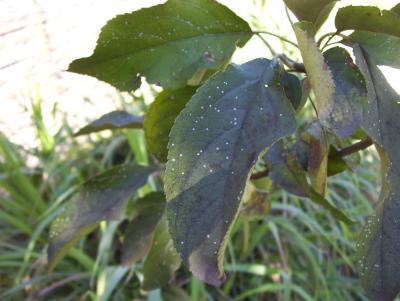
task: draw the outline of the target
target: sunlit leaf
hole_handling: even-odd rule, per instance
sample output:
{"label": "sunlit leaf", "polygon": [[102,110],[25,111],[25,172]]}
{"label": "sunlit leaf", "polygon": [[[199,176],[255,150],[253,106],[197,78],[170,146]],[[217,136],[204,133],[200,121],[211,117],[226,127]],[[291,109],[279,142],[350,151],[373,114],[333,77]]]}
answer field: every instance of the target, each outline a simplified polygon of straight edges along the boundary
{"label": "sunlit leaf", "polygon": [[48,251],[49,270],[53,269],[58,262],[78,240],[88,233],[95,229],[99,222],[103,220],[118,220],[122,218],[124,213],[125,203],[131,194],[146,183],[149,175],[153,170],[153,168],[136,165],[121,165],[110,169],[84,183],[75,197],[66,204],[62,212],[53,222],[50,229],[50,235]]}
{"label": "sunlit leaf", "polygon": [[170,281],[176,270],[181,266],[181,261],[175,249],[170,235],[168,229],[167,219],[163,218],[158,225],[155,231],[152,247],[144,263],[143,272],[143,277],[144,277],[142,285],[143,289],[150,290],[164,286]]}
{"label": "sunlit leaf", "polygon": [[316,28],[320,27],[326,19],[333,7],[337,1],[333,0],[284,0],[285,3],[290,10],[295,14],[299,21],[308,21],[316,24]]}
{"label": "sunlit leaf", "polygon": [[280,84],[282,71],[277,60],[257,59],[242,65],[230,65],[225,72],[213,76],[200,88],[177,118],[171,132],[167,166],[165,176],[165,190],[168,202],[168,217],[170,229],[176,247],[184,261],[198,278],[215,285],[220,284],[224,277],[222,265],[230,228],[237,214],[245,184],[252,166],[261,152],[276,141],[294,131],[296,123],[293,109]]}
{"label": "sunlit leaf", "polygon": [[349,6],[340,8],[336,16],[335,23],[336,27],[339,31],[348,30],[359,30],[383,33],[400,37],[400,16],[395,12],[388,10],[380,10],[379,8],[370,6]]}
{"label": "sunlit leaf", "polygon": [[195,92],[197,88],[188,86],[178,90],[167,90],[160,93],[150,107],[146,115],[144,126],[145,135],[149,150],[159,161],[164,162],[167,160],[167,154],[168,152],[167,147],[169,138],[169,134],[175,120],[175,119]]}
{"label": "sunlit leaf", "polygon": [[364,31],[356,31],[350,35],[351,40],[359,44],[378,65],[385,65],[390,66],[396,68],[400,68],[400,37],[395,36],[381,33],[377,33]]}
{"label": "sunlit leaf", "polygon": [[400,97],[389,84],[373,60],[359,47],[354,46],[355,54],[359,66],[367,80],[369,102],[364,114],[363,128],[376,144],[380,155],[382,170],[382,188],[379,203],[374,213],[368,220],[360,236],[357,246],[359,258],[357,263],[363,285],[370,299],[384,301],[393,300],[400,291],[400,263],[398,259],[400,255],[400,202],[400,161],[399,157],[400,141]]}
{"label": "sunlit leaf", "polygon": [[328,127],[341,137],[345,137],[351,135],[360,125],[363,109],[367,102],[365,82],[361,73],[352,61],[351,57],[344,49],[337,47],[329,49],[323,56],[314,41],[311,24],[306,22],[303,22],[294,24],[294,28],[299,44],[304,63],[310,83],[315,93],[318,115],[323,125]]}
{"label": "sunlit leaf", "polygon": [[118,16],[111,20],[103,27],[94,52],[90,57],[75,60],[69,67],[69,71],[93,76],[103,81],[110,83],[120,90],[129,91],[137,89],[140,85],[142,75],[150,83],[173,89],[185,86],[193,76],[199,77],[199,73],[203,73],[208,69],[215,70],[226,64],[237,46],[242,47],[251,38],[251,30],[247,23],[236,15],[230,10],[216,1],[202,0],[170,0],[165,3]]}
{"label": "sunlit leaf", "polygon": [[128,225],[124,235],[124,241],[122,247],[122,251],[121,260],[122,264],[131,264],[144,257],[149,251],[151,247],[153,239],[153,233],[164,212],[165,206],[165,198],[163,192],[152,192],[137,201],[135,205],[135,215]]}
{"label": "sunlit leaf", "polygon": [[136,116],[124,111],[113,111],[102,116],[98,119],[92,122],[78,131],[74,136],[84,135],[109,129],[110,130],[128,128],[141,128],[143,125],[143,116]]}

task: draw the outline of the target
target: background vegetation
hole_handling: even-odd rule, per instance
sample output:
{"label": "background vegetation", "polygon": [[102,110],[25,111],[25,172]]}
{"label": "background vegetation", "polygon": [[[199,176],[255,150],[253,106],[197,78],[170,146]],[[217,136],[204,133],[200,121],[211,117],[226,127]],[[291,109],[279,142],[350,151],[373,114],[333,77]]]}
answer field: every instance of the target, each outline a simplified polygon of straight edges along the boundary
{"label": "background vegetation", "polygon": [[[360,163],[353,172],[344,172],[329,179],[329,200],[359,222],[353,226],[348,226],[335,220],[328,212],[313,204],[288,194],[268,183],[260,183],[260,187],[268,187],[268,208],[255,208],[257,214],[261,209],[269,212],[261,218],[254,218],[254,214],[243,213],[237,222],[228,246],[225,266],[229,274],[228,281],[219,288],[208,286],[198,281],[184,268],[180,269],[171,285],[164,289],[145,292],[140,289],[142,263],[125,267],[119,266],[121,239],[126,222],[103,222],[99,229],[80,241],[67,255],[52,274],[48,274],[46,254],[50,224],[60,210],[60,205],[71,197],[84,180],[112,166],[125,162],[148,164],[150,160],[141,130],[127,130],[110,133],[93,134],[85,138],[76,138],[72,135],[78,128],[55,106],[50,118],[44,118],[43,108],[48,100],[42,96],[39,88],[33,88],[23,103],[30,117],[30,126],[34,129],[35,142],[32,147],[10,142],[19,140],[0,132],[0,300],[7,300],[258,300],[365,300],[354,266],[355,235],[360,229],[365,219],[372,211],[379,189],[379,168],[374,150],[363,151]],[[144,114],[157,91],[147,85],[141,92],[130,95],[114,93],[115,107],[137,114]],[[247,1],[246,7],[259,19],[271,6],[273,1]],[[296,59],[300,56],[287,44],[278,38],[272,45],[277,52],[284,51]],[[271,22],[272,32],[279,28],[282,35],[291,35],[286,25]],[[146,187],[131,197],[132,202],[152,188]],[[258,51],[269,52],[260,42],[252,41]],[[249,55],[239,51],[235,61],[247,60]],[[256,28],[262,27],[254,16],[252,25]]]}

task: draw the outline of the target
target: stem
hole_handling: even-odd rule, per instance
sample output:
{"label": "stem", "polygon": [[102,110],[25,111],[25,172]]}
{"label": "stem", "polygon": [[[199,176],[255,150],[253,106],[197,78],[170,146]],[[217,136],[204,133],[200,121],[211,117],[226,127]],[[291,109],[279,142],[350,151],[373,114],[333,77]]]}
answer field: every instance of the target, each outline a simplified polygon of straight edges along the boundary
{"label": "stem", "polygon": [[272,47],[266,40],[266,39],[263,38],[261,34],[257,33],[256,35],[258,36],[267,47],[271,53],[273,57],[274,56],[276,55],[276,54]]}
{"label": "stem", "polygon": [[[357,152],[361,150],[363,150],[367,148],[373,144],[373,142],[370,138],[366,138],[366,139],[360,141],[354,144],[344,148],[337,152],[336,156],[345,157]],[[251,180],[255,180],[268,176],[269,172],[269,169],[267,165],[266,165],[264,170],[259,172],[253,173],[250,177]]]}
{"label": "stem", "polygon": [[251,33],[256,34],[266,34],[280,39],[285,42],[290,44],[295,47],[298,48],[298,45],[295,43],[279,35],[275,34],[271,32],[265,31],[254,31]]}
{"label": "stem", "polygon": [[338,151],[337,156],[345,157],[361,150],[363,150],[367,148],[373,144],[373,142],[370,138],[366,138],[366,139],[360,141],[354,144],[344,148],[342,150]]}
{"label": "stem", "polygon": [[279,54],[277,57],[288,67],[298,72],[306,73],[305,67],[304,64],[299,63],[294,61],[288,57],[284,54]]}

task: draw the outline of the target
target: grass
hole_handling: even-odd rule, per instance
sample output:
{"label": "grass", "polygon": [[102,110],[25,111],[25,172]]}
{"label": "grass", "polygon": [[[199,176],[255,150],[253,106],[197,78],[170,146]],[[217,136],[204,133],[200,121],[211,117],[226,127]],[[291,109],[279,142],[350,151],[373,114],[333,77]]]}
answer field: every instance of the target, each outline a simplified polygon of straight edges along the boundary
{"label": "grass", "polygon": [[[354,172],[346,172],[330,178],[329,199],[359,223],[350,227],[335,220],[329,213],[305,199],[294,197],[275,187],[268,193],[269,213],[259,220],[242,215],[234,228],[226,255],[227,282],[219,288],[210,287],[193,278],[184,267],[179,270],[174,281],[166,288],[149,292],[141,291],[140,284],[142,263],[126,267],[120,266],[118,259],[122,222],[103,222],[97,230],[80,241],[67,255],[52,274],[47,274],[46,253],[49,225],[58,213],[62,203],[73,195],[80,183],[90,176],[118,163],[133,161],[146,164],[151,160],[147,153],[141,130],[118,132],[107,140],[98,135],[90,136],[84,144],[77,142],[72,136],[72,130],[66,122],[51,140],[40,112],[40,102],[32,103],[33,121],[40,146],[36,149],[27,149],[11,143],[4,135],[0,135],[0,290],[1,300],[131,300],[137,298],[152,300],[263,300],[287,301],[292,300],[365,300],[354,266],[355,244],[357,233],[366,218],[371,212],[379,187],[379,168],[374,152],[364,151],[363,162]],[[160,183],[151,183],[140,191],[142,195],[154,189]],[[33,158],[37,162],[33,168],[25,163]],[[143,100],[139,99],[140,107],[146,109]]]}

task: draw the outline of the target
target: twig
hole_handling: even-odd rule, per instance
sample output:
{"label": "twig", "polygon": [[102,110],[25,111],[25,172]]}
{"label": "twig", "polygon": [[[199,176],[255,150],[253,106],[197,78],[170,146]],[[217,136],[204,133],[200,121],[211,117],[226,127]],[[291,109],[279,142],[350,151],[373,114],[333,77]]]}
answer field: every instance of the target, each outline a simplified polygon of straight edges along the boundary
{"label": "twig", "polygon": [[291,59],[284,54],[279,54],[277,57],[288,67],[298,72],[306,73],[305,67],[304,64],[296,62]]}
{"label": "twig", "polygon": [[[373,142],[370,138],[366,138],[366,139],[360,141],[354,144],[344,148],[338,151],[335,156],[341,157],[345,157],[350,155],[361,150],[363,150],[367,148],[373,144]],[[250,177],[251,180],[256,180],[265,177],[267,177],[269,173],[269,169],[268,166],[265,166],[265,169],[261,171],[252,174]]]}
{"label": "twig", "polygon": [[338,150],[337,156],[345,157],[361,150],[363,150],[367,148],[373,144],[373,142],[370,138],[366,138],[366,139],[360,141],[354,144],[344,148],[339,151]]}

